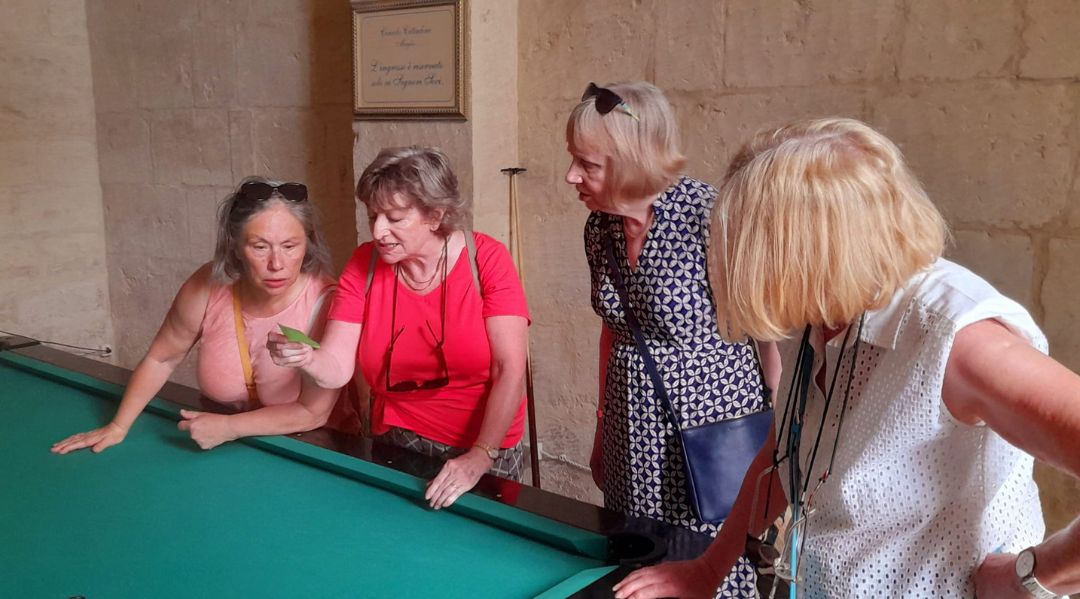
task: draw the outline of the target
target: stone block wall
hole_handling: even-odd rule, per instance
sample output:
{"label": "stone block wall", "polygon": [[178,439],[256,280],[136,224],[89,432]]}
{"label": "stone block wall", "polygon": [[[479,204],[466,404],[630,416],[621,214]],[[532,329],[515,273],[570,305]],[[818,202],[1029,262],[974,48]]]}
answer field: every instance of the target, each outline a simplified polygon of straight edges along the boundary
{"label": "stone block wall", "polygon": [[[517,54],[506,49],[517,47],[517,2],[501,0],[470,0],[466,17],[469,34],[467,52],[468,70],[467,121],[431,120],[357,120],[354,124],[353,168],[357,178],[382,148],[416,145],[438,147],[446,153],[458,178],[460,194],[472,203],[474,228],[507,242],[509,237],[507,182],[500,169],[517,166],[518,141]],[[370,239],[365,207],[358,203],[356,210],[357,231],[361,240]]]}
{"label": "stone block wall", "polygon": [[[307,183],[312,200],[319,206],[336,265],[339,269],[355,245],[351,110],[351,27],[349,3],[314,0],[246,2],[143,0],[87,0],[102,194],[104,205],[112,315],[118,325],[116,343],[121,365],[133,367],[146,350],[182,281],[212,256],[218,205],[243,177],[254,174]],[[189,360],[173,378],[193,385],[193,360]]]}
{"label": "stone block wall", "polygon": [[[532,335],[541,435],[545,451],[587,464],[596,409],[598,320],[589,306],[589,280],[580,237],[586,213],[563,178],[569,162],[564,137],[565,120],[587,83],[646,79],[665,90],[675,107],[692,176],[718,184],[731,154],[756,130],[796,119],[835,115],[866,120],[896,141],[953,227],[956,241],[948,253],[1030,308],[1049,336],[1053,356],[1080,372],[1080,311],[1076,307],[1080,276],[1075,257],[1080,249],[1080,41],[1080,6],[1067,0],[773,2],[625,0],[519,0],[519,153],[528,173],[521,181],[525,226],[527,288],[534,317]],[[1038,473],[1051,530],[1080,511],[1080,484],[1041,466]],[[600,497],[585,470],[548,460],[543,468],[545,484],[560,492],[597,502]]]}
{"label": "stone block wall", "polygon": [[9,0],[0,9],[0,161],[0,255],[0,330],[97,349],[114,344],[109,302],[101,190],[99,185],[97,137],[94,122],[93,85],[86,17],[82,0],[43,2],[36,0]]}

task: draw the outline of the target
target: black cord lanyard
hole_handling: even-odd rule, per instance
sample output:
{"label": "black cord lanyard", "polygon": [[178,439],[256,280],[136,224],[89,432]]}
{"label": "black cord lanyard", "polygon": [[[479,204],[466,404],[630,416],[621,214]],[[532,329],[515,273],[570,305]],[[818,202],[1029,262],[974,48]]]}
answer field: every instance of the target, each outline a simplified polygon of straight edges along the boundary
{"label": "black cord lanyard", "polygon": [[[796,513],[809,504],[806,495],[823,434],[824,425],[833,399],[843,355],[850,338],[851,330],[849,325],[842,341],[839,356],[833,372],[807,469],[804,473],[799,462],[806,405],[812,380],[813,360],[815,352],[809,341],[812,327],[808,325],[804,330],[789,389],[778,438],[783,439],[786,452],[783,456],[779,455],[779,443],[774,451],[773,468],[777,468],[784,460],[791,459],[789,470],[789,486],[792,504]],[[824,483],[831,474],[849,401],[854,371],[858,358],[865,318],[865,313],[860,318],[853,347],[854,351],[850,365],[835,436],[828,466],[819,478],[818,486]],[[766,497],[766,513],[768,513],[772,492],[772,479]]]}
{"label": "black cord lanyard", "polygon": [[[442,272],[440,294],[440,336],[436,338],[430,324],[426,321],[429,331],[436,340],[437,346],[441,346],[445,340],[446,293],[447,266],[448,248],[448,238],[444,240],[444,245],[442,250],[441,265]],[[390,345],[393,346],[397,339],[404,330],[404,326],[401,331],[396,331],[396,309],[399,283],[395,280],[392,299],[391,334],[391,338]],[[401,275],[401,269],[400,264],[395,266],[395,279]]]}

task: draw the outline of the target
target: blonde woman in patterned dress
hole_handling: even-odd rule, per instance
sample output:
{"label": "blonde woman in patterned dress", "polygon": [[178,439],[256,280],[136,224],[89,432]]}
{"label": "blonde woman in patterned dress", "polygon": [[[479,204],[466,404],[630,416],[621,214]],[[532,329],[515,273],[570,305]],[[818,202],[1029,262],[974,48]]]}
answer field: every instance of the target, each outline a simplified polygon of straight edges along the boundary
{"label": "blonde woman in patterned dress", "polygon": [[[1033,456],[1077,477],[1080,472],[1080,377],[1046,356],[1046,339],[1025,309],[964,268],[941,258],[947,225],[907,167],[894,143],[861,122],[827,118],[760,134],[735,157],[713,214],[712,275],[724,330],[779,340],[786,373],[776,405],[775,444],[769,442],[752,465],[723,531],[702,558],[636,571],[615,587],[619,598],[705,597],[743,553],[748,533],[756,534],[790,504],[798,515],[787,536],[791,549],[773,563],[780,574],[795,575],[798,597],[1050,598],[1080,591],[1080,519],[1046,539],[1037,488],[1032,479]],[[791,389],[805,400],[804,410],[781,408]]]}
{"label": "blonde woman in patterned dress", "polygon": [[[720,337],[707,275],[708,218],[717,190],[704,183],[679,174],[686,161],[678,149],[678,135],[670,104],[658,89],[644,81],[589,88],[567,123],[567,142],[572,161],[565,178],[591,213],[585,228],[585,247],[591,274],[593,307],[603,321],[600,343],[600,387],[597,426],[591,463],[594,479],[604,494],[605,506],[626,514],[651,517],[696,531],[715,535],[720,526],[699,521],[688,497],[681,449],[662,402],[658,401],[610,275],[606,250],[611,245],[644,337],[684,427],[738,417],[767,408],[768,394],[751,344],[726,342]],[[755,572],[745,559],[726,581],[712,585],[720,597],[756,597]],[[774,346],[763,348],[772,355]]]}

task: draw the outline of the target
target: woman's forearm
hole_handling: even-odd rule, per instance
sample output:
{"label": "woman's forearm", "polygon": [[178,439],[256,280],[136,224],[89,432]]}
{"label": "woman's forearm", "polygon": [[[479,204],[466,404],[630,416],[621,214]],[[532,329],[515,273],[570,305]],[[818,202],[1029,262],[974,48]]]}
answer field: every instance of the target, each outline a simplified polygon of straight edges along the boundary
{"label": "woman's forearm", "polygon": [[[288,434],[309,431],[324,425],[328,418],[329,413],[319,413],[298,402],[292,402],[284,404],[267,406],[251,411],[228,416],[229,428],[235,438],[254,436]],[[330,390],[323,391],[334,392]]]}
{"label": "woman's forearm", "polygon": [[135,421],[151,400],[161,389],[174,371],[179,362],[170,361],[160,361],[148,354],[137,366],[126,387],[119,406],[111,422],[126,432],[131,428]]}
{"label": "woman's forearm", "polygon": [[502,446],[506,433],[519,410],[525,391],[525,375],[528,356],[527,319],[516,316],[496,316],[485,319],[491,355],[489,374],[491,385],[485,405],[483,422],[476,443],[494,448]]}
{"label": "woman's forearm", "polygon": [[483,422],[476,443],[496,448],[501,447],[506,434],[519,410],[525,391],[525,368],[511,368],[495,366],[492,371],[492,385],[485,406]]}
{"label": "woman's forearm", "polygon": [[355,359],[344,359],[336,352],[325,349],[313,350],[311,362],[301,368],[302,372],[321,388],[327,390],[339,389],[349,382],[354,373]]}
{"label": "woman's forearm", "polygon": [[356,366],[357,347],[360,339],[362,326],[359,324],[333,320],[327,322],[319,349],[311,350],[311,359],[301,366],[301,370],[322,389],[339,389],[348,383],[352,377]]}

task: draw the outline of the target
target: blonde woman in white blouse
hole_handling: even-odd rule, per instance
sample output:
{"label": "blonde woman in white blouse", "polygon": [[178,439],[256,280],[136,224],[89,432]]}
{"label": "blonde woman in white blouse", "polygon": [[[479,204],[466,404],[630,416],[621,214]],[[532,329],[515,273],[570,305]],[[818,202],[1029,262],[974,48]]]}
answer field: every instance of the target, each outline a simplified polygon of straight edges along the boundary
{"label": "blonde woman in white blouse", "polygon": [[891,141],[862,123],[844,118],[800,123],[758,135],[734,159],[713,214],[710,265],[721,325],[729,336],[779,340],[785,376],[777,397],[774,435],[750,469],[735,507],[716,541],[701,558],[638,570],[615,587],[617,598],[707,597],[744,551],[748,535],[757,536],[790,505],[796,514],[783,555],[765,555],[781,578],[794,578],[798,597],[1057,597],[1080,591],[1080,519],[1045,539],[1037,488],[1031,478],[1034,457],[1080,478],[1080,377],[1046,356],[1046,339],[1023,308],[962,267],[941,258],[948,228]]}

